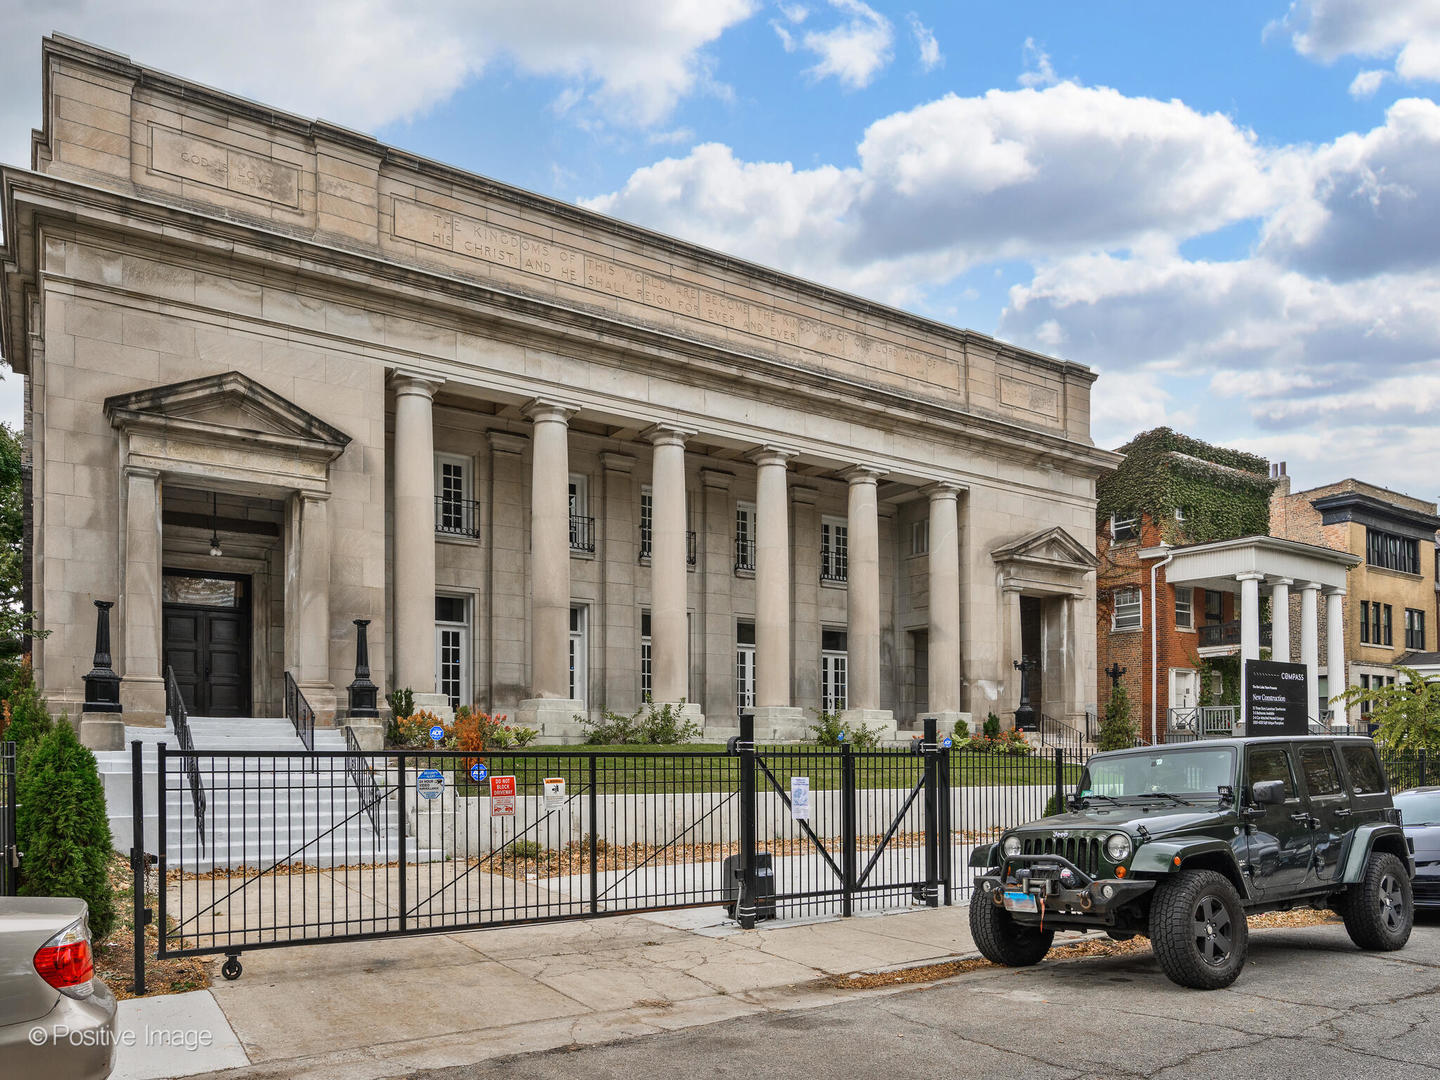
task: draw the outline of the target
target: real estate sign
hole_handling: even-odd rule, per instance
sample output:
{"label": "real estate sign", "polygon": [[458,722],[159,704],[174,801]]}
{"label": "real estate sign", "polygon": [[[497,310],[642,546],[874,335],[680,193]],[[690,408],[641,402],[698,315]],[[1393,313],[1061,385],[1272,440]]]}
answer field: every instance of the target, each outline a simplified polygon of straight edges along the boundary
{"label": "real estate sign", "polygon": [[1257,660],[1245,660],[1246,697],[1245,702],[1246,735],[1305,735],[1308,731],[1308,671],[1305,665]]}

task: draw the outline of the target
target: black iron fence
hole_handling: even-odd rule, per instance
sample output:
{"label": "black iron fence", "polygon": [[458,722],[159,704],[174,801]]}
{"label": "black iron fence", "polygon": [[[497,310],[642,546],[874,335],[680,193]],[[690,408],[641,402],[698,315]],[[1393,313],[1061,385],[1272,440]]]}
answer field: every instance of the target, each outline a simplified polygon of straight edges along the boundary
{"label": "black iron fence", "polygon": [[589,553],[595,553],[595,520],[592,516],[572,515],[569,519],[569,537],[571,550]]}
{"label": "black iron fence", "polygon": [[171,668],[167,663],[165,670],[166,708],[181,753],[180,760],[189,788],[196,835],[202,850],[205,844],[206,832],[206,796],[191,732],[188,723],[188,714],[179,685]]}
{"label": "black iron fence", "polygon": [[16,743],[7,741],[0,744],[0,896],[12,896],[17,894],[19,858],[16,824],[17,792]]}
{"label": "black iron fence", "polygon": [[462,536],[476,539],[480,532],[480,508],[481,504],[477,501],[437,495],[435,499],[435,517],[437,534]]}

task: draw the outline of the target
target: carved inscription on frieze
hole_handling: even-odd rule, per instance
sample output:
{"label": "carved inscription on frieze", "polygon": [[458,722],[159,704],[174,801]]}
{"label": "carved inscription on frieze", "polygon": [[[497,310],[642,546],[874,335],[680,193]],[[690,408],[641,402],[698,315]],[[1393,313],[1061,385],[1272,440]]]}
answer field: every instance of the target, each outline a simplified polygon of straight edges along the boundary
{"label": "carved inscription on frieze", "polygon": [[299,169],[273,159],[195,137],[157,124],[151,124],[151,170],[194,181],[246,196],[298,208],[299,204],[300,176]]}
{"label": "carved inscription on frieze", "polygon": [[397,197],[393,201],[393,235],[470,258],[513,268],[576,285],[683,316],[915,378],[934,381],[933,366],[950,362],[880,339],[843,329],[824,321],[802,317],[540,239],[461,214]]}
{"label": "carved inscription on frieze", "polygon": [[1000,402],[1004,405],[1053,418],[1058,417],[1059,397],[1056,389],[1037,385],[1017,379],[1002,377],[1000,381]]}

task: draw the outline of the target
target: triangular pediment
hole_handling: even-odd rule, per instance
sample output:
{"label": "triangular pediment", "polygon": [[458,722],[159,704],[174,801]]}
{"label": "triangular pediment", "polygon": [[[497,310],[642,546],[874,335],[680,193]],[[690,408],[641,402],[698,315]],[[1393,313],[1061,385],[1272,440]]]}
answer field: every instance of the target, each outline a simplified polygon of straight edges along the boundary
{"label": "triangular pediment", "polygon": [[334,459],[351,442],[348,435],[240,372],[233,371],[109,397],[105,402],[105,411],[112,425],[126,430],[205,434],[211,442],[237,441],[275,445],[287,444]]}
{"label": "triangular pediment", "polygon": [[1062,527],[1058,526],[1037,531],[992,551],[992,558],[997,562],[1023,562],[1040,563],[1079,570],[1094,569],[1098,564],[1098,558]]}

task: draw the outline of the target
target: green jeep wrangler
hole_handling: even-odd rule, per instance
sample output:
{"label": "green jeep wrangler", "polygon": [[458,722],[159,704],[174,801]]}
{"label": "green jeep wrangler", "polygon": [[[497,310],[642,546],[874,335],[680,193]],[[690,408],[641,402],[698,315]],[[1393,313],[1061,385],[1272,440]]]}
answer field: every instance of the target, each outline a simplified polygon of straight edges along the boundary
{"label": "green jeep wrangler", "polygon": [[1392,803],[1374,743],[1365,737],[1221,738],[1097,754],[1090,759],[1065,812],[1005,832],[998,843],[977,846],[969,864],[978,869],[969,920],[975,942],[987,960],[1009,966],[1034,965],[1047,954],[1057,930],[1102,930],[1119,941],[1147,934],[1166,976],[1180,986],[1219,989],[1236,980],[1246,960],[1249,915],[1304,906],[1339,912],[1353,941],[1363,949],[1394,950],[1403,947],[1411,934],[1413,854]]}

